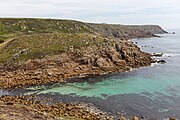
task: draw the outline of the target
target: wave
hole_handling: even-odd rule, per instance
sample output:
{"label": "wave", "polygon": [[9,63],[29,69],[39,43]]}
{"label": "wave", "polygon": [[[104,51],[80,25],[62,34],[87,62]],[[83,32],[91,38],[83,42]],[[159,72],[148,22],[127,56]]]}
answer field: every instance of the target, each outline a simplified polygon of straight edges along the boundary
{"label": "wave", "polygon": [[152,67],[160,64],[158,63],[152,63],[151,65]]}
{"label": "wave", "polygon": [[162,57],[175,57],[180,55],[180,54],[172,53],[165,53],[165,55],[164,53]]}

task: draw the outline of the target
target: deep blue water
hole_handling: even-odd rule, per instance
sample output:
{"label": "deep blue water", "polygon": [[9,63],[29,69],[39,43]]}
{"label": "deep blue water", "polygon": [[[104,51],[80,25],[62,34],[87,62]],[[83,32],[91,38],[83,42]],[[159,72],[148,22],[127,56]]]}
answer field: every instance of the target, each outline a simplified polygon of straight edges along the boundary
{"label": "deep blue water", "polygon": [[149,67],[133,70],[129,72],[123,73],[116,73],[108,75],[94,77],[92,78],[88,78],[87,81],[79,83],[56,84],[49,86],[40,86],[27,88],[28,92],[24,93],[27,94],[37,93],[40,95],[45,95],[53,98],[57,101],[70,102],[84,102],[91,103],[101,108],[109,113],[114,115],[117,111],[126,116],[133,116],[135,115],[140,116],[144,115],[151,119],[161,119],[165,118],[169,116],[174,116],[180,119],[180,31],[177,30],[175,35],[173,34],[165,34],[160,38],[155,38],[141,39],[133,40],[133,42],[138,42],[138,45],[143,51],[155,53],[164,53],[163,57],[157,58],[155,59],[163,59],[168,62],[165,64],[154,64]]}

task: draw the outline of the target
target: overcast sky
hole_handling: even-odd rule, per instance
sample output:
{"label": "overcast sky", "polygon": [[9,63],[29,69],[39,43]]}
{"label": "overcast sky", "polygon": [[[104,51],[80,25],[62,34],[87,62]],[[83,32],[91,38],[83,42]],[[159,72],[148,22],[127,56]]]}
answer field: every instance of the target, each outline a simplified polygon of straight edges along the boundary
{"label": "overcast sky", "polygon": [[64,19],[71,19],[84,21],[89,22],[107,23],[126,24],[158,24],[165,28],[180,28],[180,0],[0,0],[0,17],[36,17]]}

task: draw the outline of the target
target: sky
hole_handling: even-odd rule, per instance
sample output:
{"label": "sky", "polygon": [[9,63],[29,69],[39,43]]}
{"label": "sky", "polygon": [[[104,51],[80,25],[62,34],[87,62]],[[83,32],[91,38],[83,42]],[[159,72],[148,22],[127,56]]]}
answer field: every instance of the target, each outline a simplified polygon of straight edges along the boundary
{"label": "sky", "polygon": [[176,28],[180,28],[180,0],[0,0],[0,17],[5,17],[28,18],[45,18],[66,19],[70,19],[82,21],[87,22],[105,23],[118,24],[129,24],[127,25],[134,24],[156,24],[161,26],[167,29]]}

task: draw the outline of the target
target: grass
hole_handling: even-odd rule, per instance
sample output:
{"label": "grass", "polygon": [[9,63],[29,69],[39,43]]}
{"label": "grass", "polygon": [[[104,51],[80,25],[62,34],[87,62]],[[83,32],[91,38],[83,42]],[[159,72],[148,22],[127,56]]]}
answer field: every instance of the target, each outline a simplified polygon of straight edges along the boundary
{"label": "grass", "polygon": [[61,20],[43,19],[16,19],[18,18],[14,19],[2,18],[0,20],[0,35],[11,33],[21,33],[25,34],[40,33],[51,33],[55,32],[70,33],[79,33],[90,32],[90,28],[87,27],[85,23],[69,20]]}
{"label": "grass", "polygon": [[41,19],[23,18],[0,18],[0,35],[8,34],[13,33],[29,34],[38,33],[52,33],[56,32],[67,33],[94,33],[94,34],[98,33],[102,35],[103,34],[107,35],[111,35],[118,32],[123,33],[121,34],[133,33],[134,30],[138,30],[142,32],[142,31],[146,31],[150,30],[149,28],[156,28],[162,29],[158,26],[149,25],[129,25],[109,24],[101,24],[85,23],[77,21],[71,20],[66,20],[46,19]]}
{"label": "grass", "polygon": [[[43,58],[44,57],[47,55],[53,55],[60,54],[64,52],[68,52],[70,48],[76,49],[80,49],[83,47],[91,46],[102,43],[104,41],[104,37],[99,36],[91,34],[83,33],[74,34],[62,33],[42,33],[44,34],[25,35],[20,37],[14,38],[16,39],[12,41],[7,44],[6,47],[4,47],[0,48],[1,53],[0,54],[0,63],[5,62],[12,59],[13,57],[14,56],[18,54],[16,62],[31,59]],[[96,37],[96,39],[94,42],[94,37]]]}
{"label": "grass", "polygon": [[[123,37],[128,35],[135,36],[137,31],[140,34],[142,30],[150,26],[130,26],[122,25],[100,24],[86,23],[70,20],[59,20],[47,19],[15,18],[0,18],[0,63],[5,63],[3,62],[10,61],[15,62],[13,59],[14,57],[17,63],[19,61],[30,59],[42,58],[47,55],[53,55],[62,53],[67,52],[70,48],[77,49],[88,46],[93,45],[97,43],[102,43],[104,37],[101,36],[119,37],[119,36]],[[99,36],[94,43],[93,36]],[[24,53],[20,53],[25,50],[27,51]]]}

